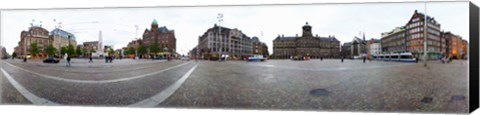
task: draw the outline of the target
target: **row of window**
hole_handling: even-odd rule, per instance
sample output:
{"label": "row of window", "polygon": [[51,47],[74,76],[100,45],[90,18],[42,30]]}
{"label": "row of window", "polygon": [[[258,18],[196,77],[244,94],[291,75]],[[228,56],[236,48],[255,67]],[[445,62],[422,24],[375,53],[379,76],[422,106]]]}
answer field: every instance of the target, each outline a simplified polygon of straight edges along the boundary
{"label": "row of window", "polygon": [[418,33],[414,34],[411,34],[407,36],[407,40],[418,38],[423,38],[424,34],[422,33]]}
{"label": "row of window", "polygon": [[48,36],[48,32],[43,32],[39,31],[39,32],[36,31],[32,31],[32,35],[37,35]]}
{"label": "row of window", "polygon": [[423,27],[418,27],[416,28],[414,28],[407,31],[410,33],[414,33],[423,31]]}
{"label": "row of window", "polygon": [[434,30],[430,28],[428,28],[427,31],[428,32],[431,34],[435,35],[440,36],[440,32],[436,30]]}
{"label": "row of window", "polygon": [[405,34],[403,33],[399,34],[398,34],[391,36],[383,38],[382,37],[382,42],[389,42],[393,40],[396,40],[405,38]]}
{"label": "row of window", "polygon": [[425,23],[423,22],[416,22],[412,23],[411,22],[408,26],[407,24],[407,29],[414,28],[418,26],[421,26]]}
{"label": "row of window", "polygon": [[437,24],[428,23],[428,25],[427,23],[428,28],[433,28],[437,30],[440,30],[440,26]]}
{"label": "row of window", "polygon": [[[423,52],[423,47],[411,47],[409,48],[408,48],[410,52]],[[439,48],[431,47],[427,47],[427,51],[432,52],[440,52],[443,51]]]}
{"label": "row of window", "polygon": [[[440,46],[444,47],[447,45],[445,44],[440,44],[442,43],[437,41],[433,41],[429,40],[431,41],[427,41],[427,45],[436,46],[440,47]],[[414,40],[406,43],[407,46],[412,45],[421,45],[423,44],[423,40]]]}

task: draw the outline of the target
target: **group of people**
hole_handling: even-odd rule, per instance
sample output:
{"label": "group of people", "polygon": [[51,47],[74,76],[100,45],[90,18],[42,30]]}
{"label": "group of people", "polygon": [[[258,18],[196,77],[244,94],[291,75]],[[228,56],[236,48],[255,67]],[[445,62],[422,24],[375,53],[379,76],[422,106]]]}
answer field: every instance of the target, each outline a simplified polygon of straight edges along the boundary
{"label": "group of people", "polygon": [[105,58],[105,62],[108,63],[112,63],[113,59],[113,56],[106,56]]}

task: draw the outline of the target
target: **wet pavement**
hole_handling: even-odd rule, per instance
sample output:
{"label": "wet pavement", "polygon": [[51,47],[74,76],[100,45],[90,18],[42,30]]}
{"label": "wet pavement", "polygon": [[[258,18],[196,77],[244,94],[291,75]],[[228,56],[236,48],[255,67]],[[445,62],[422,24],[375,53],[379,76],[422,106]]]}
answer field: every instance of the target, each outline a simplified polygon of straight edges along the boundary
{"label": "wet pavement", "polygon": [[[208,108],[253,109],[310,110],[351,111],[419,112],[433,112],[462,113],[468,112],[468,61],[454,61],[448,64],[443,64],[439,62],[429,62],[426,69],[422,63],[407,63],[374,61],[346,60],[342,62],[332,59],[302,61],[280,60],[270,60],[263,62],[229,61],[225,62],[207,61],[175,61],[153,60],[134,60],[130,59],[116,60],[112,63],[104,63],[104,60],[95,60],[93,64],[85,60],[79,59],[72,62],[72,67],[65,67],[64,63],[54,64],[44,64],[38,61],[31,61],[24,63],[19,60],[8,60],[0,61],[1,67],[16,81],[35,96],[63,105],[114,106],[127,106],[142,101],[167,90],[174,90],[173,94],[164,96],[166,100],[158,101],[157,107]],[[32,103],[7,80],[6,75],[0,73],[1,96],[0,103],[5,104],[28,104]],[[178,89],[170,87],[183,76],[188,76]],[[190,69],[192,74],[186,74]]]}

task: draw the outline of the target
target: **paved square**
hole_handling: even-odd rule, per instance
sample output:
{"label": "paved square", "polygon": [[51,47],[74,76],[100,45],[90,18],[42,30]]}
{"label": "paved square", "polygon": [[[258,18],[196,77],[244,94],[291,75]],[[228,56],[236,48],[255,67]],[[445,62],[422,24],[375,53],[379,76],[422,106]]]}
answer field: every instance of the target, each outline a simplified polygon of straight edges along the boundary
{"label": "paved square", "polygon": [[[312,60],[306,61],[276,60],[269,60],[265,62],[227,61],[226,62],[206,61],[193,61],[137,60],[128,59],[116,60],[112,63],[106,63],[102,60],[96,60],[92,63],[82,59],[74,59],[71,67],[66,67],[63,61],[58,64],[44,64],[37,61],[31,61],[24,63],[19,60],[2,60],[1,68],[5,71],[0,74],[1,86],[2,104],[73,105],[116,106],[149,107],[183,107],[206,108],[267,109],[298,110],[362,111],[413,112],[433,112],[464,113],[468,112],[468,61],[460,60],[455,60],[451,63],[443,64],[438,61],[430,61],[427,68],[421,63],[409,63],[374,61],[346,60],[342,63],[337,59]],[[43,103],[33,101],[27,93],[48,101]],[[19,86],[12,85],[8,78],[12,78]],[[17,87],[23,87],[25,91],[21,90]]]}

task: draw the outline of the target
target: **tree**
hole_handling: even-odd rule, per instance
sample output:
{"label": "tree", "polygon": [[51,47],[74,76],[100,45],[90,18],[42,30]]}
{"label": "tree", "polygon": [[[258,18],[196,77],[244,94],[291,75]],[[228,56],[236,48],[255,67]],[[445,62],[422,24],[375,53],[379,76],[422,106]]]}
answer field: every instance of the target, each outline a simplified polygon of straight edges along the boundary
{"label": "tree", "polygon": [[69,55],[71,55],[75,54],[75,50],[73,45],[69,44],[67,47],[67,52],[65,52]]}
{"label": "tree", "polygon": [[39,52],[39,50],[37,42],[34,42],[30,44],[31,49],[30,47],[30,53],[33,55],[37,55]]}
{"label": "tree", "polygon": [[90,53],[95,53],[96,52],[93,48],[92,50],[91,48]]}
{"label": "tree", "polygon": [[59,55],[65,55],[63,54],[67,53],[67,47],[63,46],[62,48],[61,46],[61,54]]}
{"label": "tree", "polygon": [[17,53],[15,52],[13,52],[12,55],[13,58],[16,58],[17,57]]}
{"label": "tree", "polygon": [[109,47],[108,52],[110,55],[114,55],[115,51],[111,48],[110,49]]}
{"label": "tree", "polygon": [[141,55],[145,54],[146,53],[146,49],[144,45],[140,45],[138,48],[138,54]]}
{"label": "tree", "polygon": [[90,51],[88,51],[88,49],[84,47],[82,50],[83,55],[86,56],[90,55]]}
{"label": "tree", "polygon": [[76,50],[76,54],[79,56],[83,54],[83,52],[81,48],[77,48]]}
{"label": "tree", "polygon": [[56,48],[51,44],[47,46],[46,49],[45,49],[48,55],[54,55],[56,50]]}
{"label": "tree", "polygon": [[151,43],[149,47],[150,51],[151,52],[155,54],[155,55],[160,52],[160,47],[159,49],[158,43],[152,43],[152,45]]}
{"label": "tree", "polygon": [[125,50],[126,54],[135,54],[135,48],[131,47],[130,46],[126,52]]}

